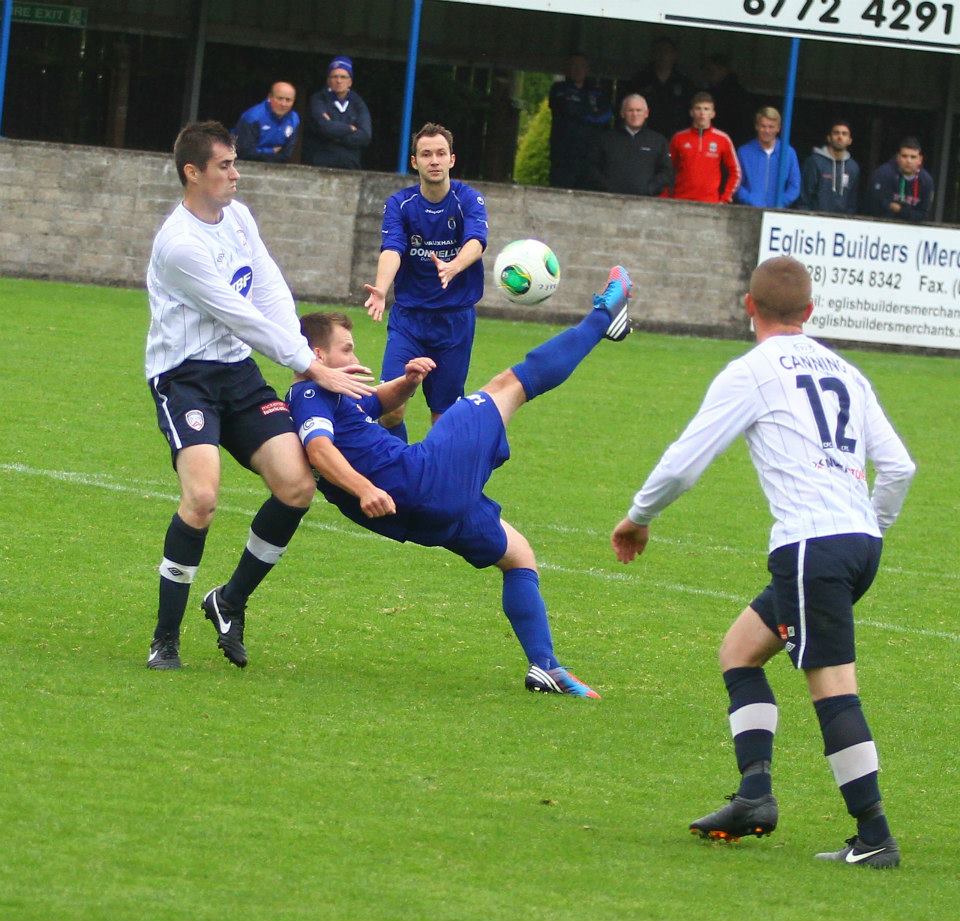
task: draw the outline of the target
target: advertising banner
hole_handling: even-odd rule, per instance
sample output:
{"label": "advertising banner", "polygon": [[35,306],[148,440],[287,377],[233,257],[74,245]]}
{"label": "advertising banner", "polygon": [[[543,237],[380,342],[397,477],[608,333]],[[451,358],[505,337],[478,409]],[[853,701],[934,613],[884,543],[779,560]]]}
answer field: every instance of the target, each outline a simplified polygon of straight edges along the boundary
{"label": "advertising banner", "polygon": [[814,313],[804,330],[814,337],[960,350],[960,231],[931,225],[913,225],[827,218],[813,215],[764,212],[758,261],[783,254],[795,257],[806,265],[813,283]]}

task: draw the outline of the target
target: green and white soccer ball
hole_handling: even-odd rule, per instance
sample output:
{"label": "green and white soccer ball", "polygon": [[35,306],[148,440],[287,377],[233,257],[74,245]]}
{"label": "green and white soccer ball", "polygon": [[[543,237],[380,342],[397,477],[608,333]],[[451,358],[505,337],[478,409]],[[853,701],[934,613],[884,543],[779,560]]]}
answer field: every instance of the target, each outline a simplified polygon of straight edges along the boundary
{"label": "green and white soccer ball", "polygon": [[560,281],[560,266],[556,256],[546,244],[536,239],[524,239],[509,243],[497,256],[494,267],[494,277],[496,285],[511,302],[524,305],[534,305],[542,303],[554,294]]}

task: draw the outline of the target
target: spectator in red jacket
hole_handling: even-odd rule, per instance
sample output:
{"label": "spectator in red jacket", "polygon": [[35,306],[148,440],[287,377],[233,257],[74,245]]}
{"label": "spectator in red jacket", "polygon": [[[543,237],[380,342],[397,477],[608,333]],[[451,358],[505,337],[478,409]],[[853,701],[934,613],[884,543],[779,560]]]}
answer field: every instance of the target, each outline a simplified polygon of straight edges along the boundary
{"label": "spectator in red jacket", "polygon": [[731,138],[724,132],[712,127],[715,111],[713,98],[709,93],[699,92],[692,97],[690,113],[692,124],[690,128],[676,133],[670,143],[670,153],[675,175],[672,198],[714,203],[720,202],[730,203],[740,183],[741,170]]}

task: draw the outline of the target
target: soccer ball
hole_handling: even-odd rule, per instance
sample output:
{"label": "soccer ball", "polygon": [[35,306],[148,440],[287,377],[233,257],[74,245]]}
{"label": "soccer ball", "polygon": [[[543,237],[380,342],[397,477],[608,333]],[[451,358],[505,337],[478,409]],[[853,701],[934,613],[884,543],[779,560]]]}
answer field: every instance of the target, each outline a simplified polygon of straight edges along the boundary
{"label": "soccer ball", "polygon": [[497,286],[509,300],[517,304],[534,305],[547,300],[557,289],[560,278],[560,265],[553,251],[543,242],[533,239],[524,239],[509,243],[497,256],[494,267],[494,277]]}

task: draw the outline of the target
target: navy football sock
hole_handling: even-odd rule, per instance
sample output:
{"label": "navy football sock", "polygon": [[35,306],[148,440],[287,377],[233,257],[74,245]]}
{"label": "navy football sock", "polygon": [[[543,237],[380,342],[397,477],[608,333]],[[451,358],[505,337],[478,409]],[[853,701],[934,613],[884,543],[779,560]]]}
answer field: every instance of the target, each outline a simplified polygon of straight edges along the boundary
{"label": "navy football sock", "polygon": [[864,716],[858,695],[850,694],[824,698],[814,702],[824,741],[824,750],[849,813],[858,820],[858,835],[866,844],[879,844],[891,834],[882,806],[878,780],[878,758],[875,744]]}
{"label": "navy football sock", "polygon": [[164,543],[164,557],[160,565],[158,621],[153,638],[158,638],[165,633],[178,633],[185,611],[191,585],[201,560],[208,529],[196,529],[184,522],[178,513],[174,513],[167,530]]}
{"label": "navy football sock", "polygon": [[250,595],[279,560],[297,529],[308,508],[287,506],[272,494],[258,512],[251,525],[247,544],[236,568],[228,583],[224,586],[222,594],[228,604],[238,607],[244,607]]}
{"label": "navy football sock", "polygon": [[566,380],[585,357],[603,338],[610,323],[608,311],[593,309],[579,324],[560,333],[530,351],[522,362],[511,368],[522,385],[528,401],[558,386]]}
{"label": "navy football sock", "polygon": [[399,438],[406,443],[409,443],[407,428],[403,420],[393,427],[385,427],[389,433]]}
{"label": "navy football sock", "polygon": [[774,695],[761,667],[740,667],[726,670],[722,675],[731,700],[728,712],[738,766],[742,776],[738,795],[753,799],[773,791],[770,769],[773,753],[773,743],[778,717],[778,712]]}
{"label": "navy football sock", "polygon": [[533,569],[517,568],[504,571],[502,600],[503,610],[515,632],[529,662],[546,669],[556,668],[559,664],[553,653],[552,639],[544,601],[539,588],[539,576]]}

